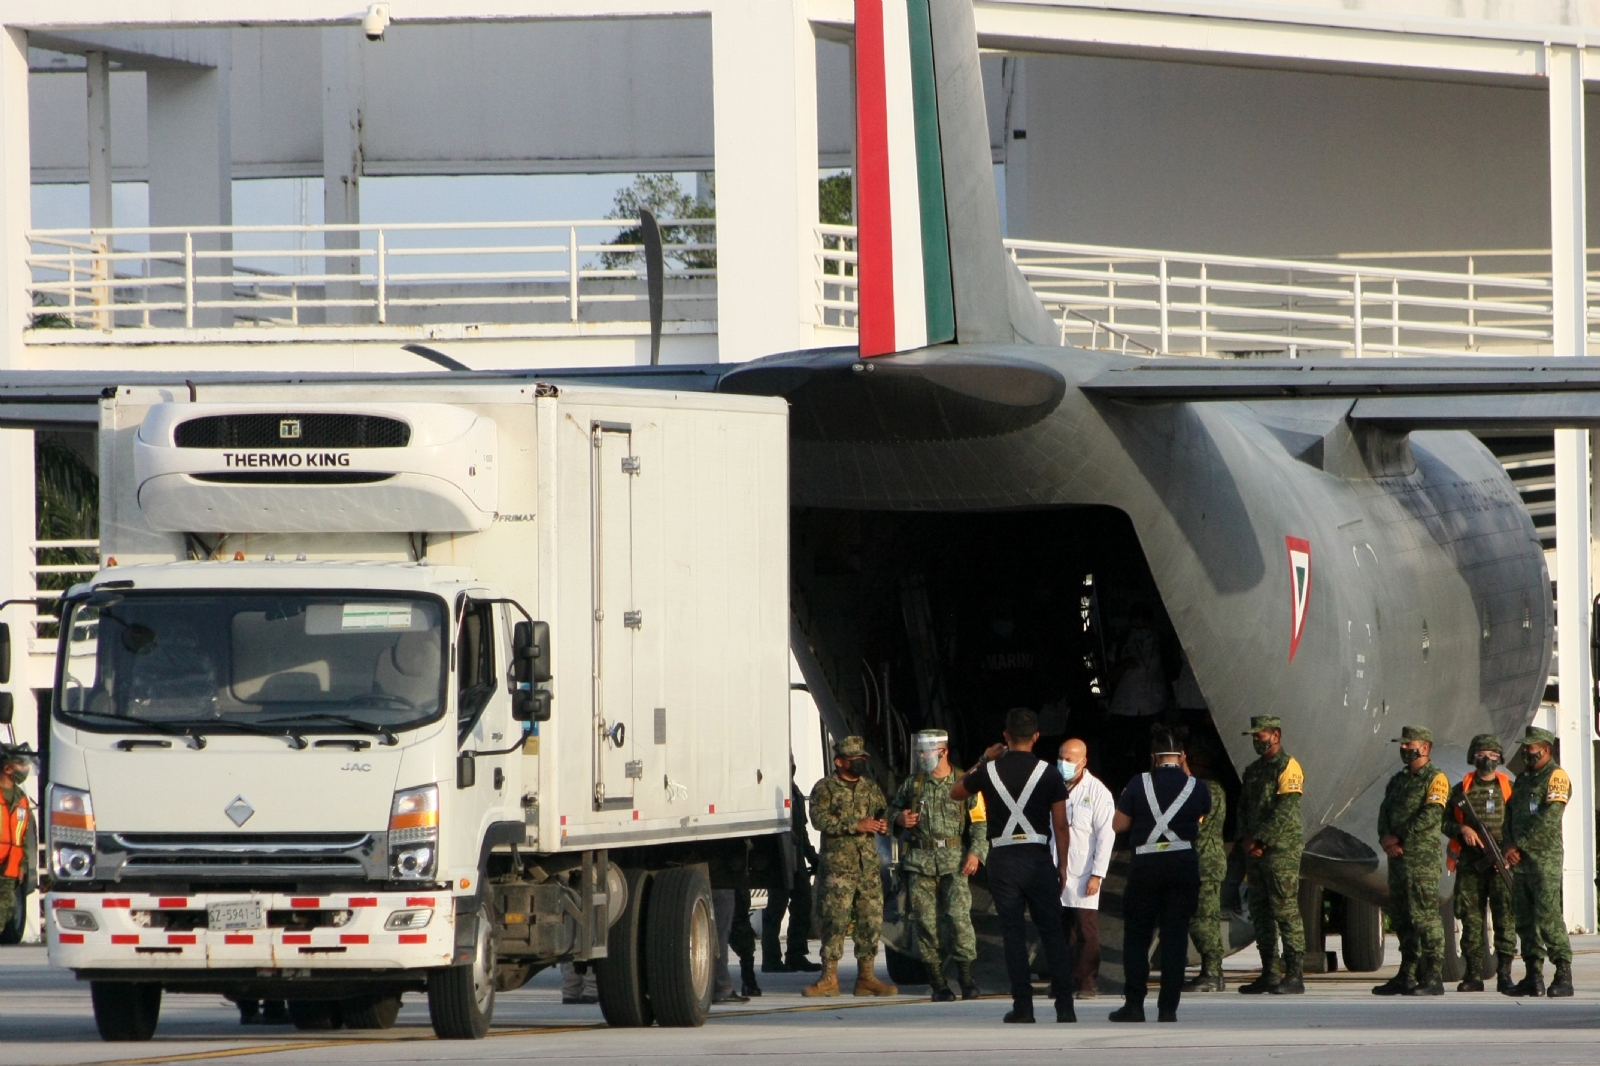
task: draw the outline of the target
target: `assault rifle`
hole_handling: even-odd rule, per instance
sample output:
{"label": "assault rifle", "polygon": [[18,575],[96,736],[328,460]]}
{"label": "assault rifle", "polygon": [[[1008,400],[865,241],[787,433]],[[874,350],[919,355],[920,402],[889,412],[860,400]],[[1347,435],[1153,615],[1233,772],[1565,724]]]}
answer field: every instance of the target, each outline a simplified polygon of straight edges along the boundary
{"label": "assault rifle", "polygon": [[1456,805],[1463,811],[1471,826],[1483,842],[1483,850],[1487,850],[1494,869],[1498,872],[1510,894],[1514,889],[1509,867],[1497,842],[1463,795],[1460,799],[1456,800]]}

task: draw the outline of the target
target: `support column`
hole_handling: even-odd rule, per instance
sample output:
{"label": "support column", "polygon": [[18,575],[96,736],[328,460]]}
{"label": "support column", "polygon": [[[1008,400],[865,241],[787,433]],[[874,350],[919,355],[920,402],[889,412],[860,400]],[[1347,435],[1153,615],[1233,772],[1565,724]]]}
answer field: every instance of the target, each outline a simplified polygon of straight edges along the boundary
{"label": "support column", "polygon": [[[1565,915],[1569,928],[1593,931],[1596,927],[1595,842],[1594,707],[1589,649],[1591,612],[1590,552],[1591,500],[1589,432],[1560,429],[1555,433],[1559,674],[1558,735],[1561,741],[1561,762],[1573,780],[1573,795],[1563,819],[1565,859],[1563,882]],[[1582,49],[1550,46],[1546,48],[1549,100],[1554,349],[1557,356],[1586,355],[1586,231]]]}
{"label": "support column", "polygon": [[87,107],[88,115],[88,159],[91,227],[96,230],[110,229],[113,225],[111,138],[111,88],[109,59],[105,52],[90,52],[86,54]]}
{"label": "support column", "polygon": [[[363,171],[362,122],[364,90],[360,49],[361,31],[354,27],[336,26],[322,29],[324,222],[330,225],[360,223],[360,181]],[[350,324],[373,320],[364,308],[327,308],[326,323]],[[324,271],[328,274],[361,274],[362,260],[349,256],[326,257]],[[329,282],[326,297],[332,300],[359,300],[362,296],[361,282]],[[324,246],[327,250],[359,248],[360,233],[326,233]]]}
{"label": "support column", "polygon": [[727,362],[813,346],[817,319],[816,248],[818,158],[815,41],[803,0],[719,0],[712,6],[714,133],[717,198],[719,360]]}
{"label": "support column", "polygon": [[1008,56],[1003,61],[1003,85],[1006,92],[1006,119],[1002,135],[1004,139],[1005,231],[1007,237],[1026,237],[1029,232],[1027,224],[1028,189],[1028,129],[1026,73],[1027,59],[1021,56]]}
{"label": "support column", "polygon": [[[146,73],[150,225],[216,227],[232,225],[230,72],[226,65],[216,68],[182,67],[153,68]],[[192,234],[193,272],[196,279],[229,278],[194,284],[195,303],[233,300],[232,260],[204,257],[205,253],[231,251],[232,235],[211,233]],[[195,328],[232,325],[232,308],[196,307],[191,320]],[[151,247],[182,253],[187,249],[183,235],[156,235]],[[164,265],[162,272],[184,277],[183,263]],[[170,325],[188,324],[187,314],[163,316]],[[180,285],[171,293],[181,297],[187,288]]]}
{"label": "support column", "polygon": [[[23,338],[32,316],[27,232],[31,224],[27,34],[22,29],[0,28],[0,369],[25,368]],[[0,600],[32,594],[30,564],[35,515],[33,481],[33,435],[30,431],[0,430],[0,499],[7,503],[0,511]],[[30,683],[29,641],[34,611],[15,605],[0,612],[0,617],[13,628],[13,670],[6,688],[13,694],[15,710],[14,735],[18,741],[27,741],[38,751],[37,718]],[[29,942],[39,939],[37,894],[27,900],[29,918],[23,932]],[[36,779],[27,787],[31,796],[37,800]]]}

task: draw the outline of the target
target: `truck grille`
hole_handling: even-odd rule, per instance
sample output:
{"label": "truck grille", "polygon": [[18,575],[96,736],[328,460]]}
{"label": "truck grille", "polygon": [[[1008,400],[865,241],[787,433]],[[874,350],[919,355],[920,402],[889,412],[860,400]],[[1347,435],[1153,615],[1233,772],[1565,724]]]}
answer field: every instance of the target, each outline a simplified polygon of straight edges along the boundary
{"label": "truck grille", "polygon": [[208,483],[227,484],[309,485],[337,485],[378,483],[394,478],[394,473],[355,471],[317,471],[289,470],[285,471],[249,471],[189,474],[195,480]]}
{"label": "truck grille", "polygon": [[175,443],[178,448],[214,449],[223,448],[396,448],[408,446],[412,428],[403,420],[373,415],[286,412],[270,414],[242,414],[205,416],[180,423],[175,430]]}
{"label": "truck grille", "polygon": [[116,878],[188,875],[208,879],[229,875],[263,877],[345,876],[356,877],[382,876],[386,856],[381,834],[355,832],[282,834],[128,833],[100,834],[100,862],[115,868]]}

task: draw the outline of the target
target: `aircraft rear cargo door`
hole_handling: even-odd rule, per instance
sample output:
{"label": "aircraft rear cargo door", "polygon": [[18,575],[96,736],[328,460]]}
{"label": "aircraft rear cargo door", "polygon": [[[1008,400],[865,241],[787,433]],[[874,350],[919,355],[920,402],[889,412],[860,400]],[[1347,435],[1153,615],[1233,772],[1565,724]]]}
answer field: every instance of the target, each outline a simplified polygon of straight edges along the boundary
{"label": "aircraft rear cargo door", "polygon": [[642,622],[633,600],[632,483],[638,464],[632,452],[632,430],[629,424],[597,421],[591,423],[592,573],[594,704],[594,802],[596,810],[631,809],[634,805],[634,786],[643,769],[633,752],[636,738],[633,705],[635,635]]}

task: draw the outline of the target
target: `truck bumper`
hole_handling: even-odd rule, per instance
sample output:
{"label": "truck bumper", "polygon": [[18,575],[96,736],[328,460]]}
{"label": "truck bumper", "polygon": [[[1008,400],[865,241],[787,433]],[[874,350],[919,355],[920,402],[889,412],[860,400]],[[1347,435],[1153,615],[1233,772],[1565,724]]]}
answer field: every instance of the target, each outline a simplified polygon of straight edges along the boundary
{"label": "truck bumper", "polygon": [[[46,895],[46,926],[50,964],[74,970],[326,970],[421,969],[450,965],[454,948],[454,901],[449,891],[422,891],[304,896],[273,893],[207,893],[183,897],[59,891]],[[208,904],[260,900],[270,922],[267,928],[222,931],[205,927]],[[423,928],[387,929],[386,924],[397,911],[433,911]]]}

